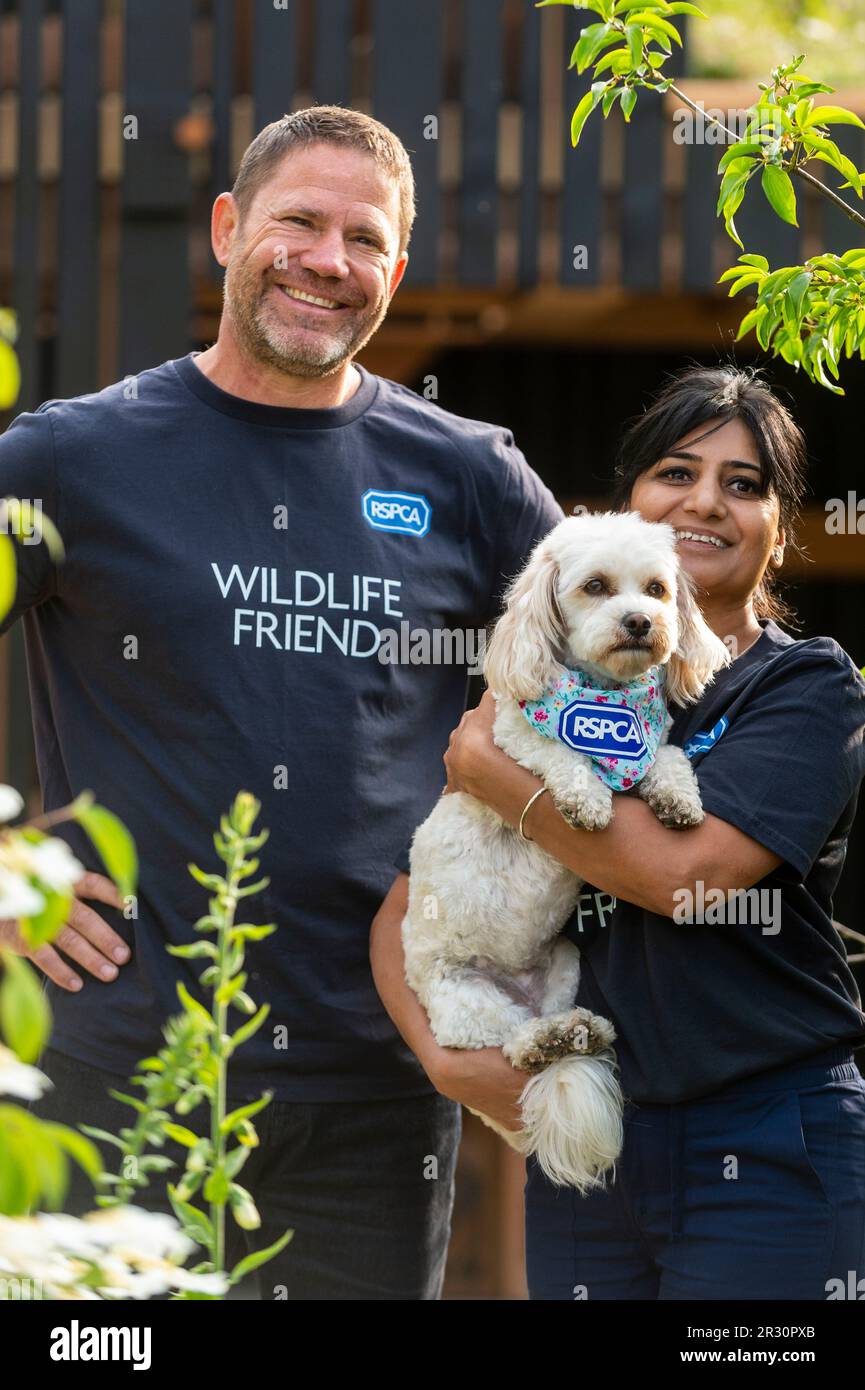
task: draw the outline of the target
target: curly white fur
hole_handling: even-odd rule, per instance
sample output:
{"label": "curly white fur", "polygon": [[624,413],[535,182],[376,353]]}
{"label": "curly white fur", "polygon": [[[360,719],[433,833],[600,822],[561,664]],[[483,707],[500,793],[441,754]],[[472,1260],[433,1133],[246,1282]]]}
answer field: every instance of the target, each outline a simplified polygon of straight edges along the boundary
{"label": "curly white fur", "polygon": [[[559,933],[575,907],[583,882],[534,843],[525,841],[491,809],[463,792],[444,795],[413,837],[408,911],[402,925],[407,979],[427,1011],[438,1044],[456,1048],[500,1047],[515,1067],[534,1073],[521,1094],[522,1131],[515,1133],[482,1116],[514,1149],[534,1154],[551,1181],[585,1192],[606,1182],[622,1147],[622,1097],[615,1074],[614,1029],[608,1021],[573,1006],[579,980],[579,951]],[[677,562],[674,534],[669,526],[647,523],[634,513],[609,513],[566,518],[538,546],[507,593],[506,607],[487,650],[485,673],[496,700],[495,742],[520,764],[542,778],[560,812],[574,825],[602,830],[613,814],[612,792],[594,773],[590,758],[533,731],[516,702],[539,697],[563,667],[580,667],[603,683],[628,681],[656,664],[667,666],[667,689],[680,703],[698,698],[715,671],[729,661],[729,653],[704,622]],[[702,820],[698,787],[682,750],[664,744],[637,790],[666,825],[687,827]],[[650,623],[637,641],[625,622],[636,614]]]}

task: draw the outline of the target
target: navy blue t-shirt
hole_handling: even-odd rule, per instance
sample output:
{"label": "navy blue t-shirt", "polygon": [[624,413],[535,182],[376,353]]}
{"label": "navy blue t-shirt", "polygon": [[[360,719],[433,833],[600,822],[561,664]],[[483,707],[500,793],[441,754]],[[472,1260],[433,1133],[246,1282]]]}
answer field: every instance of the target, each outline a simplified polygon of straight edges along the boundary
{"label": "navy blue t-shirt", "polygon": [[582,974],[576,1002],[614,1021],[623,1090],[636,1103],[673,1103],[701,1097],[737,1080],[846,1041],[853,1047],[865,1041],[865,1015],[841,938],[832,923],[833,895],[842,871],[865,763],[865,682],[846,653],[829,637],[795,641],[770,620],[757,642],[720,674],[697,705],[675,710],[670,742],[686,749],[696,770],[704,810],[736,827],[783,859],[781,865],[754,887],[765,897],[718,908],[706,882],[702,901],[678,899],[691,922],[659,916],[587,885],[565,931],[582,950]]}
{"label": "navy blue t-shirt", "polygon": [[[159,1044],[161,1023],[178,1009],[176,980],[196,992],[200,963],[172,958],[163,948],[196,939],[191,925],[206,909],[206,895],[187,873],[187,862],[219,870],[211,835],[239,789],[248,789],[263,802],[258,825],[272,833],[260,856],[271,886],[248,901],[249,920],[277,923],[277,933],[248,950],[249,994],[272,1009],[266,1025],[231,1061],[231,1095],[246,1096],[269,1086],[280,1099],[357,1100],[425,1094],[433,1089],[377,998],[368,959],[369,925],[394,876],[393,856],[441,793],[443,752],[465,706],[469,672],[450,633],[477,633],[497,616],[503,587],[563,512],[502,428],[453,416],[410,391],[365,372],[352,399],[334,409],[292,409],[258,404],[227,394],[205,378],[190,354],[91,395],[49,403],[16,419],[0,440],[0,493],[39,501],[61,531],[68,557],[55,569],[43,545],[20,546],[17,601],[2,630],[23,613],[38,764],[46,810],[64,805],[85,787],[125,820],[138,845],[141,867],[136,920],[92,904],[133,948],[116,981],[102,985],[87,974],[77,995],[47,985],[54,1014],[53,1047],[122,1076]],[[88,869],[103,866],[75,826],[64,832]],[[379,661],[385,641],[396,661]]]}

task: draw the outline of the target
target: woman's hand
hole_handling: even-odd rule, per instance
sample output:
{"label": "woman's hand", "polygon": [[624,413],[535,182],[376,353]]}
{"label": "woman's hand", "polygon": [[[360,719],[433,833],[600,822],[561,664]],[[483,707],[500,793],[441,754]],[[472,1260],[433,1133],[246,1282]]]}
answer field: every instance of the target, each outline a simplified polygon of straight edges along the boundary
{"label": "woman's hand", "polygon": [[495,744],[493,735],[496,707],[492,694],[486,690],[477,708],[465,712],[458,726],[452,733],[444,760],[448,780],[445,792],[465,792],[490,806],[506,821],[514,826],[518,825],[522,811],[531,795],[542,786],[541,780],[520,766]]}

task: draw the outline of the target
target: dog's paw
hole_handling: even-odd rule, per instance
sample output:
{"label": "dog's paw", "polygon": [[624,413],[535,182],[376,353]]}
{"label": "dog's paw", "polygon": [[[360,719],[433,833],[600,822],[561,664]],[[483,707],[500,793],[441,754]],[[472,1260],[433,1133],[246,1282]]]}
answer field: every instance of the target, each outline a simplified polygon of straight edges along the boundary
{"label": "dog's paw", "polygon": [[589,830],[604,830],[612,821],[613,805],[611,791],[598,780],[595,786],[581,788],[570,792],[567,798],[553,796],[556,806],[563,818],[572,826]]}
{"label": "dog's paw", "polygon": [[593,1055],[611,1046],[617,1035],[610,1021],[581,1008],[528,1020],[503,1047],[503,1053],[515,1068],[534,1073],[539,1072],[555,1061],[572,1054]]}
{"label": "dog's paw", "polygon": [[697,826],[703,822],[705,815],[698,793],[670,787],[654,786],[650,795],[644,797],[659,821],[667,828],[681,829]]}

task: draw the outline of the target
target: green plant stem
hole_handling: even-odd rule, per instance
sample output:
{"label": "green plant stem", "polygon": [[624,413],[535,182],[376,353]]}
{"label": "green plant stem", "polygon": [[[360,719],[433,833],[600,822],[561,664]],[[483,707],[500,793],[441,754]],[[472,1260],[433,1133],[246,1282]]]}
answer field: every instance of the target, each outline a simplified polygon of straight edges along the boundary
{"label": "green plant stem", "polygon": [[[215,1001],[217,1076],[215,1102],[212,1110],[211,1135],[213,1150],[213,1172],[223,1170],[226,1144],[222,1128],[227,1106],[227,1062],[225,1044],[229,1003]],[[243,859],[243,841],[234,847],[229,869],[224,906],[221,914],[218,938],[219,968],[217,995],[225,982],[225,960],[228,947],[228,935],[234,924],[237,902],[237,891]],[[210,1203],[210,1212],[214,1235],[214,1244],[212,1254],[214,1271],[224,1270],[226,1205],[224,1201]]]}
{"label": "green plant stem", "polygon": [[[830,188],[798,164],[791,164],[787,171],[814,187],[818,192],[841,210],[854,222],[865,227],[865,217],[849,205]],[[711,124],[723,130],[734,142],[740,137],[721,121],[709,114],[674,84],[667,89],[672,92],[689,107]]]}

